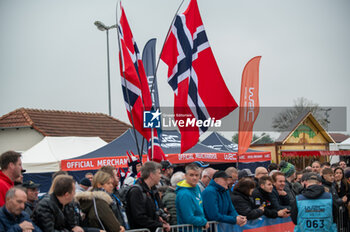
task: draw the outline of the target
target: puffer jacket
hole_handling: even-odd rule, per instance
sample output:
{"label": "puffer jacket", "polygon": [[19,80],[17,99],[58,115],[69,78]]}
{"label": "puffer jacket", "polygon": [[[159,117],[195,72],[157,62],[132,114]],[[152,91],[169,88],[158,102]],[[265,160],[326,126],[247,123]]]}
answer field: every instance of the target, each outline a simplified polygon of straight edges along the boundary
{"label": "puffer jacket", "polygon": [[239,215],[246,216],[248,220],[252,220],[260,217],[264,215],[264,211],[260,209],[256,206],[255,205],[252,198],[242,193],[238,190],[234,190],[232,194],[231,195],[231,199],[234,206],[236,210]]}
{"label": "puffer jacket", "polygon": [[62,205],[54,194],[49,194],[39,201],[39,202],[34,210],[32,217],[34,223],[40,227],[42,231],[52,232],[53,231],[57,232],[62,231],[69,231],[76,226],[79,226],[80,220],[79,215],[76,211],[76,207],[74,203],[70,203],[64,206]]}
{"label": "puffer jacket", "polygon": [[[116,232],[120,232],[120,224],[114,214],[112,210],[111,205],[113,201],[109,194],[105,192],[101,191],[88,191],[86,192],[81,192],[76,194],[75,198],[80,204],[82,212],[86,215],[83,221],[83,225],[85,226],[103,229],[104,226],[105,231]],[[103,225],[103,226],[99,223],[98,217]],[[94,205],[94,198],[96,203],[94,207]],[[96,205],[96,211],[94,210]],[[97,210],[97,215],[95,214]]]}
{"label": "puffer jacket", "polygon": [[18,215],[14,215],[9,212],[8,211],[5,206],[0,209],[0,231],[13,232],[22,232],[22,230],[19,225],[20,224],[25,221],[27,221],[33,224],[34,228],[33,232],[41,232],[40,228],[35,225],[31,220],[29,216],[25,211],[21,212],[22,213]]}
{"label": "puffer jacket", "polygon": [[175,189],[174,189],[171,187],[169,187],[166,191],[162,199],[163,204],[164,206],[167,210],[170,215],[169,222],[171,225],[175,225],[177,224],[176,207],[175,201],[176,199],[176,194]]}

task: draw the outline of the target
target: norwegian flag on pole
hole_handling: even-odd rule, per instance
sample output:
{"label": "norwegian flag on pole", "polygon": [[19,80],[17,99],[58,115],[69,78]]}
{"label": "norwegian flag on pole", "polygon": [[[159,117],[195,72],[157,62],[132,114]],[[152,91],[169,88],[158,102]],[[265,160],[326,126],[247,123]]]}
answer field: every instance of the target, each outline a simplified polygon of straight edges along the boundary
{"label": "norwegian flag on pole", "polygon": [[179,126],[181,137],[181,154],[189,149],[197,143],[201,133],[205,132],[209,128],[204,126],[199,126],[189,123],[185,123],[194,120],[199,121],[204,121],[209,119],[218,120],[224,117],[237,108],[237,104],[228,89],[222,77],[209,44],[208,39],[202,21],[196,0],[191,0],[186,10],[176,16],[170,32],[165,42],[161,58],[168,66],[168,82],[174,92],[174,108],[175,120],[179,121],[184,120],[185,126]]}
{"label": "norwegian flag on pole", "polygon": [[[144,111],[148,111],[151,110],[152,102],[149,88],[144,68],[139,51],[128,22],[123,8],[121,5],[121,17],[119,21],[118,28],[120,48],[120,52],[119,56],[122,88],[126,107],[128,116],[131,123],[138,132],[150,143],[152,142],[151,129],[147,128],[143,128],[143,117]],[[153,153],[153,160],[160,161],[165,157],[161,148],[159,146],[158,153]],[[147,154],[151,157],[152,157],[152,154]]]}

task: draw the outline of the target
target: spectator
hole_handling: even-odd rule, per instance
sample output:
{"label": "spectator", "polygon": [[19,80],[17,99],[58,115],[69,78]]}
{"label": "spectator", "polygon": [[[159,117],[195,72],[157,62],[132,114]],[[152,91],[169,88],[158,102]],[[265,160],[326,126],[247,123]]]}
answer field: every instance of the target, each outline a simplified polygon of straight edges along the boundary
{"label": "spectator", "polygon": [[331,164],[328,162],[323,162],[321,165],[320,173],[321,172],[322,174],[322,170],[325,168],[331,168]]}
{"label": "spectator", "polygon": [[114,213],[111,208],[113,201],[110,195],[113,191],[113,178],[107,173],[102,171],[98,171],[94,176],[93,181],[93,191],[81,192],[76,195],[76,198],[80,204],[82,211],[85,215],[83,222],[84,226],[97,228],[102,229],[107,231],[116,232],[124,231],[124,228],[120,224]]}
{"label": "spectator", "polygon": [[5,201],[5,205],[0,210],[0,231],[26,231],[41,232],[40,228],[35,225],[30,218],[30,216],[24,211],[25,205],[27,198],[26,194],[21,188],[15,187],[8,190],[6,194]]}
{"label": "spectator", "polygon": [[186,166],[185,170],[186,172],[185,179],[177,184],[176,194],[177,192],[176,198],[177,220],[178,224],[191,224],[195,227],[194,231],[202,231],[201,227],[209,228],[209,225],[205,217],[202,202],[201,192],[200,191],[199,186],[197,186],[199,180],[200,174],[200,168],[195,164],[193,163]]}
{"label": "spectator", "polygon": [[25,211],[31,216],[36,205],[38,201],[38,196],[40,184],[37,184],[32,181],[27,181],[22,184],[22,185],[26,190],[27,197],[27,201],[25,204]]}
{"label": "spectator", "polygon": [[228,179],[231,177],[227,175],[225,171],[218,171],[213,175],[213,179],[210,182],[208,186],[202,193],[204,211],[207,219],[211,221],[216,221],[224,223],[235,224],[242,226],[246,224],[247,220],[245,216],[239,215],[233,206],[228,190]]}
{"label": "spectator", "polygon": [[339,167],[339,164],[338,163],[335,163],[331,164],[331,168],[332,168],[334,172],[335,168]]}
{"label": "spectator", "polygon": [[167,189],[163,198],[162,197],[162,202],[164,206],[167,210],[170,215],[169,220],[169,224],[171,225],[175,225],[177,224],[176,207],[176,202],[175,204],[176,197],[176,193],[175,191],[177,183],[181,181],[185,178],[185,174],[183,172],[179,171],[179,172],[174,173],[170,180],[171,184],[168,189]]}
{"label": "spectator", "polygon": [[211,168],[205,168],[202,172],[200,181],[198,183],[199,187],[201,192],[203,192],[203,190],[207,187],[213,176],[216,171],[215,169]]}
{"label": "spectator", "polygon": [[238,214],[242,215],[247,217],[247,220],[252,220],[258,218],[262,216],[264,212],[264,207],[262,204],[260,207],[256,207],[251,196],[255,188],[255,182],[249,178],[243,178],[235,185],[234,190],[232,195],[231,193],[231,199],[234,206]]}
{"label": "spectator", "polygon": [[300,194],[303,188],[303,186],[301,184],[301,178],[303,174],[303,172],[301,171],[297,171],[296,174],[296,178],[294,182],[293,184],[292,182],[292,186],[293,190],[296,194],[296,195]]}
{"label": "spectator", "polygon": [[320,174],[321,170],[321,165],[319,161],[314,161],[311,166],[312,168],[312,172],[314,172]]}
{"label": "spectator", "polygon": [[230,192],[234,191],[233,190],[234,185],[237,183],[238,179],[238,171],[237,169],[233,167],[230,167],[225,170],[225,171],[227,175],[231,177],[231,178],[228,179],[229,183],[228,184]]}
{"label": "spectator", "polygon": [[[295,192],[293,188],[293,184],[295,180],[296,176],[295,166],[289,162],[281,161],[280,166],[280,172],[284,174],[285,180],[285,185],[284,190],[289,198],[289,202],[290,202],[294,201],[296,196],[297,192]],[[281,179],[280,177],[279,179]],[[288,204],[289,206],[289,203]]]}
{"label": "spectator", "polygon": [[255,184],[257,187],[259,179],[263,176],[268,176],[268,172],[266,168],[264,167],[257,167],[255,170],[255,176],[254,178]]}
{"label": "spectator", "polygon": [[23,173],[24,173],[27,171],[23,169],[22,168],[20,176],[14,180],[14,186],[22,185],[23,183]]}
{"label": "spectator", "polygon": [[162,174],[161,179],[159,185],[162,186],[171,186],[170,179],[173,173],[173,166],[169,161],[165,160],[166,161],[161,161],[162,168],[161,172]]}
{"label": "spectator", "polygon": [[0,156],[0,169],[1,167],[0,174],[0,207],[4,205],[5,203],[5,196],[7,191],[14,186],[14,182],[17,178],[21,176],[22,167],[21,154],[14,151],[7,151]]}
{"label": "spectator", "polygon": [[112,166],[104,166],[100,168],[100,172],[101,171],[108,173],[112,178],[113,182],[113,188],[112,192],[109,192],[110,195],[113,201],[113,204],[111,205],[113,212],[115,215],[117,219],[121,224],[121,225],[127,229],[131,229],[130,228],[126,214],[125,203],[126,199],[122,199],[122,198],[118,189],[120,179],[116,169]]}
{"label": "spectator", "polygon": [[311,166],[306,166],[304,170],[306,172],[312,172],[312,170],[313,170]]}
{"label": "spectator", "polygon": [[332,169],[330,168],[324,168],[322,171],[322,184],[325,188],[325,191],[331,193],[333,200],[339,208],[343,203],[342,199],[340,198],[339,197],[335,188],[334,181],[334,173]]}
{"label": "spectator", "polygon": [[285,177],[283,173],[281,172],[275,172],[272,176],[273,184],[273,188],[271,198],[272,205],[274,205],[278,210],[285,209],[285,208],[290,209],[290,199],[285,189],[286,184],[285,183]]}
{"label": "spectator", "polygon": [[335,208],[332,203],[332,197],[330,193],[325,192],[324,188],[321,184],[321,179],[318,174],[314,173],[306,173],[302,176],[305,180],[306,189],[301,194],[296,197],[296,201],[293,202],[292,207],[292,212],[291,216],[293,222],[296,226],[294,231],[337,231],[336,225],[333,223],[334,219]]}
{"label": "spectator", "polygon": [[81,178],[79,185],[76,186],[76,193],[83,192],[87,191],[91,186],[91,181],[87,178],[83,178],[82,180]]}
{"label": "spectator", "polygon": [[132,153],[131,155],[128,153],[127,152],[128,158],[128,172],[126,177],[124,181],[124,185],[127,186],[133,185],[136,181],[137,179],[137,175],[140,171],[142,166],[142,164],[139,158]]}
{"label": "spectator", "polygon": [[141,169],[141,176],[138,180],[135,185],[131,187],[127,194],[127,213],[131,229],[146,228],[150,229],[151,231],[155,231],[159,227],[163,227],[166,231],[170,230],[169,224],[165,220],[167,219],[160,217],[164,215],[161,206],[161,202],[158,194],[156,191],[155,186],[159,183],[161,176],[161,170],[162,166],[158,163],[151,161],[144,163]]}
{"label": "spectator", "polygon": [[249,177],[253,178],[254,177],[254,173],[253,175],[250,169],[241,169],[243,170],[239,170],[238,173],[238,180],[242,179],[243,178]]}
{"label": "spectator", "polygon": [[93,173],[89,172],[85,174],[85,178],[89,179],[92,184],[93,176],[94,176]]}
{"label": "spectator", "polygon": [[[346,209],[349,207],[350,195],[350,186],[348,182],[346,180],[344,176],[344,172],[342,168],[340,167],[336,167],[338,168],[335,168],[334,172],[335,188],[338,195],[342,200],[345,206],[347,206]],[[345,219],[349,218],[349,214],[348,210],[344,210],[343,213],[343,217],[341,218]],[[344,223],[345,231],[348,230],[349,226],[349,221],[346,222],[348,223]]]}
{"label": "spectator", "polygon": [[53,231],[62,231],[67,230],[77,232],[82,232],[83,230],[79,225],[80,219],[71,204],[73,200],[75,193],[75,185],[74,181],[72,177],[68,175],[59,175],[54,178],[52,185],[52,193],[47,195],[42,199],[38,203],[34,211],[32,216],[34,223],[40,227],[42,231],[52,232]]}
{"label": "spectator", "polygon": [[264,207],[264,215],[267,217],[271,218],[284,217],[288,217],[290,212],[286,209],[278,210],[276,205],[273,205],[271,201],[271,194],[273,189],[272,178],[269,176],[265,176],[260,178],[259,182],[259,186],[253,191],[252,196],[256,207],[258,208],[262,206]]}
{"label": "spectator", "polygon": [[347,165],[345,161],[340,161],[339,163],[339,167],[341,167],[344,171],[347,167]]}

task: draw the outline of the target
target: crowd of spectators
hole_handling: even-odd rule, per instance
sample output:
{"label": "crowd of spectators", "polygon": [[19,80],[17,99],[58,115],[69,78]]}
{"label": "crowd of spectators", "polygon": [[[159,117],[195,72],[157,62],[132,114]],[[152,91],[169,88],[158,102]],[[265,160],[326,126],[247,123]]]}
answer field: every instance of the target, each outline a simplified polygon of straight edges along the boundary
{"label": "crowd of spectators", "polygon": [[[122,232],[129,229],[148,228],[151,232],[160,227],[169,232],[171,225],[184,224],[192,224],[195,232],[209,227],[208,220],[242,226],[249,221],[265,216],[269,218],[282,218],[291,217],[298,231],[302,231],[309,226],[314,226],[332,228],[341,224],[343,231],[347,231],[350,205],[350,170],[344,161],[332,165],[315,161],[303,170],[297,170],[293,164],[283,161],[278,165],[272,163],[269,167],[257,167],[253,173],[250,169],[238,170],[232,166],[224,170],[216,170],[207,164],[198,161],[186,165],[184,171],[174,172],[174,167],[168,160],[157,163],[150,161],[142,164],[136,156],[129,156],[129,172],[109,166],[103,167],[95,173],[87,173],[79,182],[62,170],[53,175],[51,189],[39,200],[38,196],[40,185],[30,181],[14,184],[23,173],[20,153],[9,151],[0,155],[0,231],[103,231]],[[320,216],[317,222],[305,220],[304,204],[310,207],[325,207],[329,210]]]}

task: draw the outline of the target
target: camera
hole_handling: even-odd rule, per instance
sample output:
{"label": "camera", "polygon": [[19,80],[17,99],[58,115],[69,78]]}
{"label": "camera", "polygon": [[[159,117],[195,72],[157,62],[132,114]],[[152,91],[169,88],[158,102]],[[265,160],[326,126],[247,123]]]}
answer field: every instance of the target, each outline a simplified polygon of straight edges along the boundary
{"label": "camera", "polygon": [[156,215],[162,218],[163,220],[168,221],[168,220],[170,216],[170,215],[166,213],[163,209],[160,209],[156,211]]}

